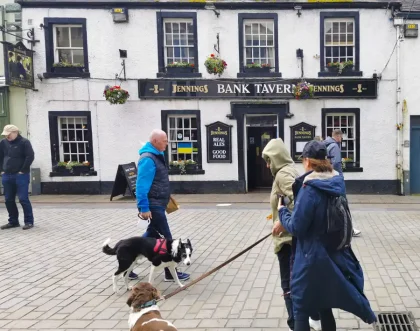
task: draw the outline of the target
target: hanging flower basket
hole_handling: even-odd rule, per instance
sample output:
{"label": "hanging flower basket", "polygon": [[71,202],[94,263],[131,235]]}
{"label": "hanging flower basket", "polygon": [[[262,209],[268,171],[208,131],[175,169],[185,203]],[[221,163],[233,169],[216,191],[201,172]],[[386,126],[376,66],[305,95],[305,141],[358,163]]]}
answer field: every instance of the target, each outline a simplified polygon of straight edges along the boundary
{"label": "hanging flower basket", "polygon": [[130,95],[129,95],[128,91],[127,91],[123,89],[119,86],[115,86],[109,87],[111,86],[106,86],[104,92],[104,96],[106,100],[110,102],[110,104],[125,104]]}
{"label": "hanging flower basket", "polygon": [[314,94],[314,89],[313,85],[305,81],[303,81],[298,83],[294,86],[293,91],[293,92],[295,99],[299,100],[302,99],[308,99],[313,98]]}
{"label": "hanging flower basket", "polygon": [[213,54],[211,54],[207,59],[204,64],[209,74],[219,75],[223,74],[224,71],[227,65],[227,63],[222,59],[218,57]]}

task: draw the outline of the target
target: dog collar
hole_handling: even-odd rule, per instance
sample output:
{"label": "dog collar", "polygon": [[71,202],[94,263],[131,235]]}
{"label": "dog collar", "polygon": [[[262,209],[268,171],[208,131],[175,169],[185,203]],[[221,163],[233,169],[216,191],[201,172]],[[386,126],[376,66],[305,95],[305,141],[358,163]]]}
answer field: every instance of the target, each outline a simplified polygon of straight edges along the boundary
{"label": "dog collar", "polygon": [[157,304],[157,301],[155,300],[151,300],[143,304],[138,307],[140,309],[148,308]]}

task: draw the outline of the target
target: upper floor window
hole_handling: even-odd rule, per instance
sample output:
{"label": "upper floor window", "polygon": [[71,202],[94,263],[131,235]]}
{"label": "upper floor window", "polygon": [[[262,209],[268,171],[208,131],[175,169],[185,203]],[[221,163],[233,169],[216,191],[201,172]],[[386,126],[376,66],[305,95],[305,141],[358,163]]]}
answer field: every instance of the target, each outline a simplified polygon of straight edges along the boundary
{"label": "upper floor window", "polygon": [[[158,77],[201,77],[198,69],[199,65],[198,61],[197,40],[197,14],[193,12],[178,13],[166,12],[157,12],[158,46],[158,62],[159,68]],[[178,63],[189,63],[188,69],[172,67]]]}
{"label": "upper floor window", "polygon": [[335,12],[327,13],[323,12],[321,15],[321,71],[320,76],[361,76],[359,61],[359,46],[360,42],[359,35],[359,12]]}
{"label": "upper floor window", "polygon": [[86,23],[86,19],[82,18],[44,18],[45,33],[46,55],[46,61],[47,71],[44,75],[46,78],[51,77],[89,77],[89,70]]}
{"label": "upper floor window", "polygon": [[281,77],[278,66],[278,23],[277,14],[270,14],[257,13],[253,14],[239,14],[239,39],[240,71],[238,77],[268,77],[272,76]]}

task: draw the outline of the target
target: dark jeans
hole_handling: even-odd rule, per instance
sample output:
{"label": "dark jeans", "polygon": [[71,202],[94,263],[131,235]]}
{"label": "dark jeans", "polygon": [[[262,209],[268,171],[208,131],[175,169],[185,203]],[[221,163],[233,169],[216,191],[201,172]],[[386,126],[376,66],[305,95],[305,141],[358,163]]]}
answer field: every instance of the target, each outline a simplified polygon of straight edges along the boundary
{"label": "dark jeans", "polygon": [[165,212],[165,209],[162,208],[150,207],[150,209],[152,216],[150,223],[146,231],[143,235],[143,237],[150,237],[154,238],[159,239],[161,238],[158,233],[162,234],[166,239],[172,239],[172,236],[169,227]]}
{"label": "dark jeans", "polygon": [[[333,315],[332,309],[326,309],[328,310],[321,311],[319,314],[321,322],[322,331],[336,331],[336,326],[335,319]],[[296,320],[295,323],[294,327],[294,331],[310,331],[309,320],[307,317],[306,319],[302,320]]]}
{"label": "dark jeans", "polygon": [[19,224],[19,214],[17,206],[15,200],[17,195],[20,203],[22,207],[24,214],[24,224],[33,224],[34,220],[32,208],[29,198],[28,192],[29,188],[29,183],[30,177],[29,173],[21,174],[6,174],[6,173],[2,175],[2,183],[4,188],[5,202],[9,215],[9,223],[14,225]]}
{"label": "dark jeans", "polygon": [[[281,287],[283,291],[285,303],[288,314],[287,324],[291,330],[297,330],[295,327],[295,322],[293,312],[293,305],[290,293],[291,265],[292,246],[288,244],[284,244],[281,249],[277,254],[278,260],[279,260],[280,270]],[[314,320],[319,320],[319,317],[315,315],[310,317]],[[308,321],[309,324],[309,318]]]}

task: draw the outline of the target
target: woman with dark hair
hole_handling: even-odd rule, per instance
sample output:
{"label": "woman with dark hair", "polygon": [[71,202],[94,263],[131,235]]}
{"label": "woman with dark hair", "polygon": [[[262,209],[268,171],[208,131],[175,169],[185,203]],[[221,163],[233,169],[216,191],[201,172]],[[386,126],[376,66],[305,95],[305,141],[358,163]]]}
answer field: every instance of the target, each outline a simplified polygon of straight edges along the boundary
{"label": "woman with dark hair", "polygon": [[310,141],[304,148],[302,155],[303,163],[306,173],[297,179],[293,188],[296,198],[294,209],[292,213],[284,206],[279,203],[279,216],[283,229],[292,234],[295,239],[295,250],[291,281],[291,291],[294,313],[294,331],[310,331],[308,316],[319,313],[323,331],[336,331],[336,325],[332,309],[337,308],[350,312],[370,324],[376,322],[376,317],[371,308],[368,300],[363,292],[364,283],[363,272],[359,263],[350,246],[345,247],[339,250],[329,248],[325,243],[324,239],[327,232],[327,218],[328,200],[330,196],[345,196],[345,190],[344,179],[333,168],[327,157],[326,145],[317,141]]}

